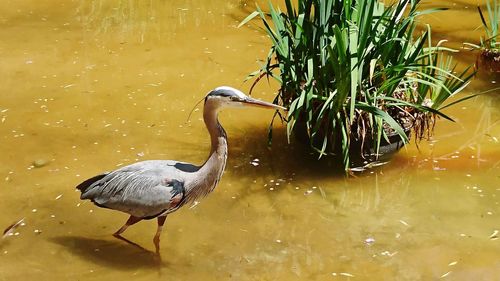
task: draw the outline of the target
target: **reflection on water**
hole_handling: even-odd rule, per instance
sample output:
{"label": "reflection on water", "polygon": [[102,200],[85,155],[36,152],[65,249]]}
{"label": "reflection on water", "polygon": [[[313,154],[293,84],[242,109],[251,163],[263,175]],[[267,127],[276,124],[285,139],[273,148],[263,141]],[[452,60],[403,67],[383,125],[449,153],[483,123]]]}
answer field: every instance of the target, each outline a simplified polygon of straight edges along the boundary
{"label": "reflection on water", "polygon": [[[148,249],[143,251],[110,236],[128,217],[124,214],[98,208],[87,202],[81,202],[74,188],[83,178],[139,160],[152,159],[176,159],[201,164],[208,153],[209,141],[201,117],[201,107],[196,108],[190,122],[186,120],[191,107],[212,88],[225,84],[248,90],[249,84],[241,83],[245,75],[258,67],[257,60],[265,56],[268,42],[256,28],[236,28],[238,22],[254,8],[246,1],[95,1],[57,2],[53,1],[18,1],[10,3],[0,13],[0,72],[2,76],[0,103],[0,171],[2,212],[0,218],[1,229],[24,218],[24,222],[0,242],[0,280],[15,278],[26,280],[111,279],[157,280],[167,278],[185,280],[432,280],[440,278],[454,280],[494,280],[500,276],[499,213],[500,136],[498,92],[479,97],[447,111],[458,122],[439,121],[434,139],[419,145],[411,144],[385,166],[345,179],[328,160],[318,162],[298,145],[286,145],[284,129],[277,123],[272,147],[266,145],[267,128],[272,112],[253,110],[226,110],[220,118],[229,135],[230,155],[225,174],[216,191],[194,208],[182,209],[168,218],[162,241],[162,261],[150,254],[156,225],[154,221],[142,222],[128,229],[124,236]],[[435,26],[436,40],[446,37],[454,47],[457,41],[473,41],[480,36],[474,29],[478,24],[472,1],[447,3],[452,10],[425,18]],[[475,93],[495,87],[498,77],[480,74],[468,90]],[[271,101],[274,87],[262,84],[254,91],[258,98]],[[466,63],[475,61],[469,52],[458,57]]]}

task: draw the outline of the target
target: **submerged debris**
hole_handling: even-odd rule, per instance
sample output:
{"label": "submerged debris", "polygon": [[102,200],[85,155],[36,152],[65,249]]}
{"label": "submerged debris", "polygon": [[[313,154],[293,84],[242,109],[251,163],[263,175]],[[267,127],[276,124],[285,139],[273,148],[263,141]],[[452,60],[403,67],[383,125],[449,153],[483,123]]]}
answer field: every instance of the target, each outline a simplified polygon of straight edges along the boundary
{"label": "submerged debris", "polygon": [[448,271],[448,272],[440,276],[440,278],[444,278],[450,275],[452,271]]}
{"label": "submerged debris", "polygon": [[43,159],[37,159],[32,162],[32,166],[35,168],[40,168],[46,166],[49,162],[49,160]]}
{"label": "submerged debris", "polygon": [[386,250],[386,251],[381,252],[380,255],[385,256],[392,257],[398,253],[398,251],[392,252],[392,253]]}
{"label": "submerged debris", "polygon": [[22,219],[11,225],[6,228],[3,233],[2,239],[8,236],[10,236],[14,235],[14,232],[19,226],[24,225],[24,218],[22,218]]}
{"label": "submerged debris", "polygon": [[409,225],[406,221],[402,220],[399,220],[400,223],[406,226],[410,226]]}
{"label": "submerged debris", "polygon": [[499,237],[498,238],[499,230],[494,230],[492,234],[490,235],[489,239],[492,240],[497,240]]}

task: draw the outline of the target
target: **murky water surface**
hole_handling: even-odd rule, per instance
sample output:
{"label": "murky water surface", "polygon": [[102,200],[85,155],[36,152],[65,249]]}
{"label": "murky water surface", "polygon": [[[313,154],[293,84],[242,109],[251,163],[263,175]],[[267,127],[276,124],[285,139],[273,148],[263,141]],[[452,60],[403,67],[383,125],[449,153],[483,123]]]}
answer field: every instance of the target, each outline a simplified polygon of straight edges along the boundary
{"label": "murky water surface", "polygon": [[[238,22],[253,10],[253,5],[240,1],[31,1],[5,1],[0,14],[0,156],[0,229],[24,218],[12,235],[0,240],[0,280],[264,280],[437,280],[500,280],[500,158],[499,91],[476,98],[447,111],[457,122],[439,121],[432,142],[409,145],[386,166],[346,179],[324,164],[312,160],[299,148],[287,145],[281,124],[276,126],[272,148],[266,146],[267,125],[273,113],[257,109],[233,109],[222,112],[221,121],[229,133],[230,155],[226,172],[216,191],[194,208],[184,208],[168,218],[162,242],[162,260],[110,236],[128,218],[125,214],[95,207],[89,202],[81,202],[74,187],[86,177],[140,160],[170,158],[202,164],[209,150],[208,135],[201,120],[201,107],[196,108],[189,124],[186,119],[193,105],[211,89],[220,85],[229,85],[248,90],[251,84],[242,82],[245,76],[258,67],[257,61],[267,54],[268,42],[257,28],[236,28]],[[429,16],[425,20],[434,24],[434,39],[449,39],[451,46],[460,46],[457,42],[476,40],[481,32],[473,30],[480,24],[473,1],[434,1],[432,6],[447,6],[452,10]],[[146,221],[131,227],[124,236],[151,250],[156,221]],[[492,88],[499,77],[480,74],[468,90],[472,93]],[[259,99],[272,100],[276,86],[263,83],[254,93]],[[470,53],[462,52],[458,58],[465,63],[475,61]]]}

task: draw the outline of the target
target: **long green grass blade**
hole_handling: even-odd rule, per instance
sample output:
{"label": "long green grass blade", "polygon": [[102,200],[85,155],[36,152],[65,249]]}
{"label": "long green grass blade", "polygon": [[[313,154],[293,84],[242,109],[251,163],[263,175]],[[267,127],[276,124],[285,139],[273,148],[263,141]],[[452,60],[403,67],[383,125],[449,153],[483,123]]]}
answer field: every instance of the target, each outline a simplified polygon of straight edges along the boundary
{"label": "long green grass blade", "polygon": [[253,12],[243,20],[240,23],[237,27],[239,28],[244,25],[246,24],[260,14],[259,13],[258,11],[257,11],[255,11]]}

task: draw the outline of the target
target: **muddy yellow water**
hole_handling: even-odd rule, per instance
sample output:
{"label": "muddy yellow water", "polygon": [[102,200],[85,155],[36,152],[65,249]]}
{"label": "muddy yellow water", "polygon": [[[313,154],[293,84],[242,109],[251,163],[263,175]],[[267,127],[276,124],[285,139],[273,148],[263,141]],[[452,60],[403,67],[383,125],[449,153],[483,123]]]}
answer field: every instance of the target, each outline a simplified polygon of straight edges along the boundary
{"label": "muddy yellow water", "polygon": [[[259,29],[248,27],[236,29],[238,22],[254,9],[254,1],[32,1],[3,1],[0,21],[0,229],[23,220],[0,241],[0,280],[437,280],[500,280],[500,158],[499,91],[493,92],[471,100],[446,111],[456,122],[439,121],[432,141],[407,146],[387,165],[347,179],[325,163],[312,160],[302,148],[287,145],[282,125],[275,124],[273,146],[267,147],[267,127],[273,113],[257,109],[228,109],[221,114],[221,121],[229,134],[230,153],[226,171],[217,189],[194,208],[186,207],[169,216],[162,239],[161,261],[151,253],[125,243],[110,236],[127,220],[127,215],[82,202],[74,187],[87,177],[137,161],[149,159],[174,159],[200,164],[206,159],[210,143],[201,118],[201,106],[195,108],[190,122],[186,122],[190,109],[211,89],[220,85],[229,85],[248,91],[250,83],[243,83],[245,75],[259,67],[258,61],[267,55],[268,42]],[[480,23],[473,1],[435,1],[432,6],[448,6],[451,10],[425,18],[434,25],[434,39],[448,39],[451,46],[459,46],[462,41],[476,42],[481,32],[475,29]],[[128,229],[124,236],[152,252],[156,221],[144,221]],[[494,88],[499,77],[481,73],[465,93],[469,94]],[[255,97],[272,101],[276,86],[263,83],[254,92]],[[461,52],[457,58],[464,63],[475,61],[470,52]]]}

